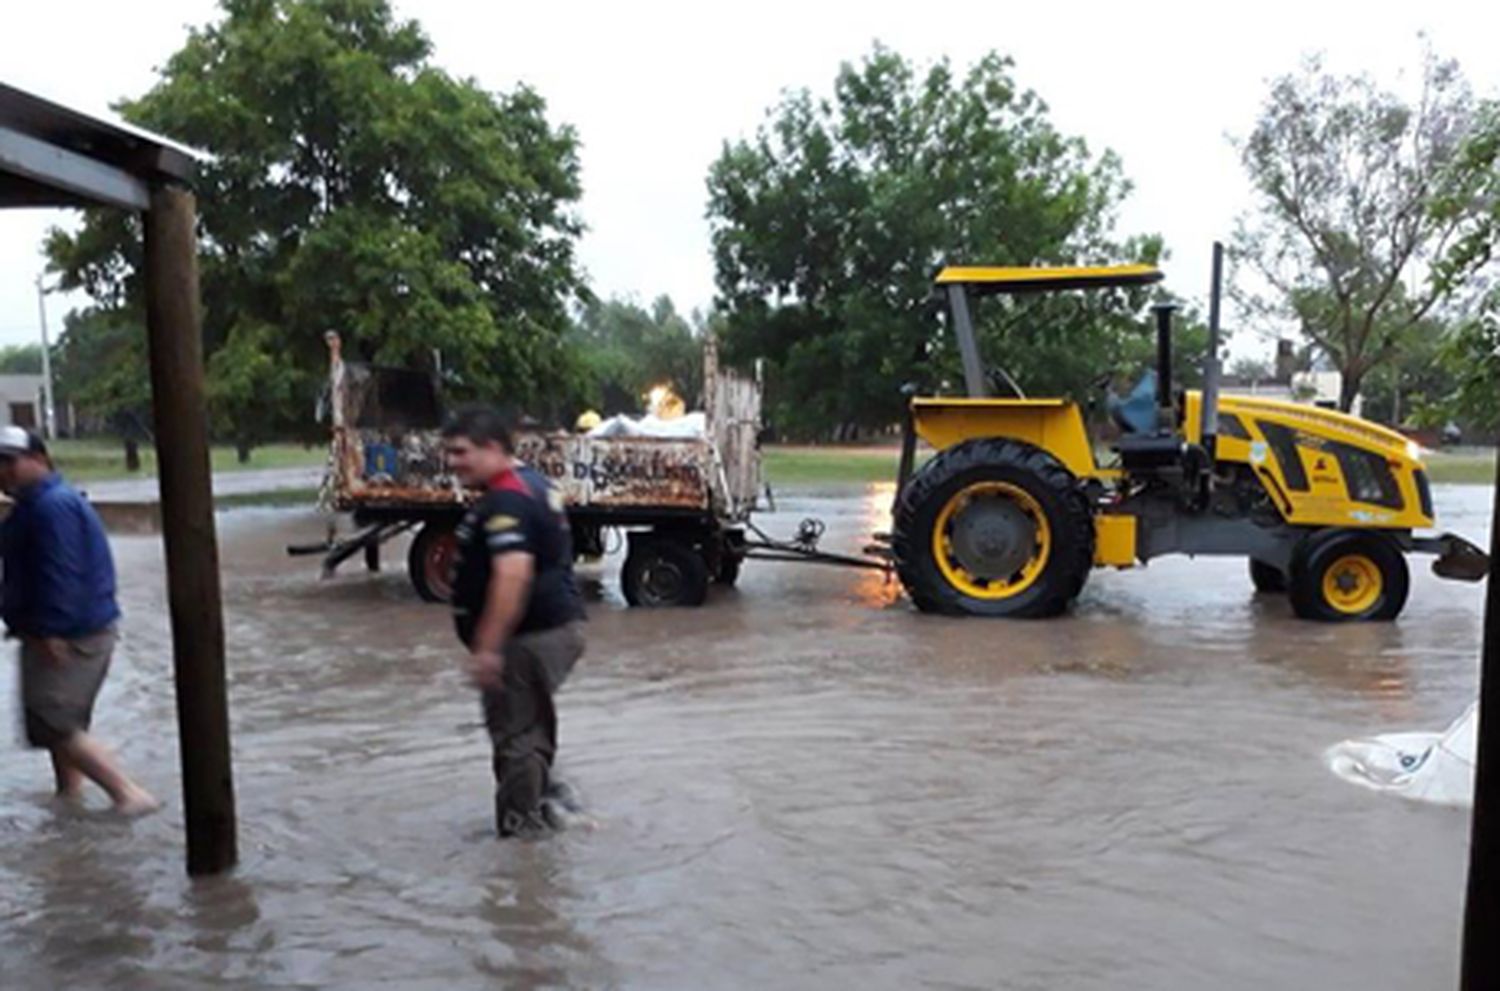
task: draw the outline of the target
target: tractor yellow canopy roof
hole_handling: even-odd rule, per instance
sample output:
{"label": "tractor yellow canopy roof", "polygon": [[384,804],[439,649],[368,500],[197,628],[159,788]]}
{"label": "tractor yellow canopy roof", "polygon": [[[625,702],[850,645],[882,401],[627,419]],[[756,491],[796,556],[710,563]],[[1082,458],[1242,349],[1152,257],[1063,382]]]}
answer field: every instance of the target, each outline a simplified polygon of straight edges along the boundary
{"label": "tractor yellow canopy roof", "polygon": [[1164,274],[1153,265],[1136,264],[1130,265],[1091,267],[1009,267],[947,266],[940,271],[936,278],[937,285],[964,285],[975,293],[984,294],[1055,290],[1105,288],[1151,284],[1161,280]]}

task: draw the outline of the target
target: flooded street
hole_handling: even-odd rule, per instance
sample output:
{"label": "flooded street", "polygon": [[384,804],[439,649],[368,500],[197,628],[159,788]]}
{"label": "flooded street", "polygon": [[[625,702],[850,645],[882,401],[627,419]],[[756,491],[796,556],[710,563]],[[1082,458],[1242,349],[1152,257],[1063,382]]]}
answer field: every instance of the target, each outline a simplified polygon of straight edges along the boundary
{"label": "flooded street", "polygon": [[[1323,749],[1347,737],[1404,728],[1440,729],[1475,696],[1483,586],[1441,582],[1414,558],[1412,599],[1398,623],[1329,627],[1293,620],[1283,598],[1253,596],[1243,560],[1167,560],[1127,573],[1095,572],[1074,614],[1051,622],[955,620],[917,615],[876,572],[749,562],[737,591],[716,591],[703,610],[627,611],[617,585],[618,557],[585,572],[591,594],[590,650],[561,697],[563,775],[577,784],[601,826],[533,844],[493,840],[487,745],[443,609],[418,603],[390,546],[387,571],[374,577],[351,565],[331,583],[283,548],[321,535],[316,513],[242,510],[220,516],[242,861],[232,877],[194,884],[185,879],[174,708],[159,540],[118,539],[126,633],[95,726],[169,808],[137,823],[53,807],[46,759],[11,740],[0,751],[0,988],[625,987],[673,988],[1402,989],[1455,986],[1468,812],[1406,803],[1341,783],[1322,764]],[[827,548],[854,551],[888,520],[889,487],[848,494],[788,493],[760,525],[787,535],[804,515],[828,520]],[[1489,488],[1439,487],[1436,506],[1445,528],[1487,542]],[[15,711],[14,667],[8,657],[0,708]]]}

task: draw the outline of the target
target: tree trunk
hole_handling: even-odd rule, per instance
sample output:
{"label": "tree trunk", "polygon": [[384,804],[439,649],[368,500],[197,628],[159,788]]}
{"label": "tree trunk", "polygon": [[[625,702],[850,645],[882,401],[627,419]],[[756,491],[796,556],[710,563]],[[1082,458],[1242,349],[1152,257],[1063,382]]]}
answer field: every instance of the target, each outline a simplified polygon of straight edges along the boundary
{"label": "tree trunk", "polygon": [[1339,410],[1346,413],[1351,412],[1353,404],[1358,397],[1361,383],[1361,377],[1346,370],[1341,373],[1339,404]]}
{"label": "tree trunk", "polygon": [[242,465],[250,463],[253,446],[248,440],[238,439],[235,446],[238,463]]}
{"label": "tree trunk", "polygon": [[138,440],[126,438],[124,442],[125,464],[126,471],[134,473],[141,470],[141,463]]}

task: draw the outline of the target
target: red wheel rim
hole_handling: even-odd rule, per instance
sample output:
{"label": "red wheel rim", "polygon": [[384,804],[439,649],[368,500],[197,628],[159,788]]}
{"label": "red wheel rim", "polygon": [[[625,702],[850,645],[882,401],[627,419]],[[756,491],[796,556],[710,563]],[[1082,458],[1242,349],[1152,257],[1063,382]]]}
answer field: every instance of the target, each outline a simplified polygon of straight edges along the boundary
{"label": "red wheel rim", "polygon": [[448,529],[436,534],[427,542],[423,563],[425,581],[431,591],[445,601],[450,600],[452,591],[452,568],[457,555],[458,543],[454,530]]}

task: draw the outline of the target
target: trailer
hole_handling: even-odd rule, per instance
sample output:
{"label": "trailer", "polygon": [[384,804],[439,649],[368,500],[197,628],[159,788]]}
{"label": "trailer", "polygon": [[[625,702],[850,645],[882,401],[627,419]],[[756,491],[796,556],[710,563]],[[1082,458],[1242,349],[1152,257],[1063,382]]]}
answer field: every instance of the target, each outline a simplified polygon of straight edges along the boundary
{"label": "trailer", "polygon": [[[704,432],[686,437],[616,436],[524,429],[516,433],[516,457],[548,478],[564,496],[577,557],[602,559],[614,534],[627,542],[620,585],[631,606],[700,605],[712,584],[733,585],[747,557],[851,563],[817,549],[818,528],[805,525],[791,541],[770,540],[749,521],[763,490],[758,436],[761,424],[761,380],[720,369],[714,342],[705,341]],[[325,409],[331,426],[330,458],[321,498],[324,507],[353,518],[355,533],[341,538],[333,529],[321,543],[287,548],[290,554],[322,555],[324,576],[331,576],[347,560],[363,554],[367,567],[378,571],[382,546],[399,535],[413,534],[407,558],[409,580],[423,600],[447,601],[459,519],[476,494],[462,488],[446,470],[441,442],[442,392],[438,375],[344,360],[338,334],[329,333],[330,375]]]}

